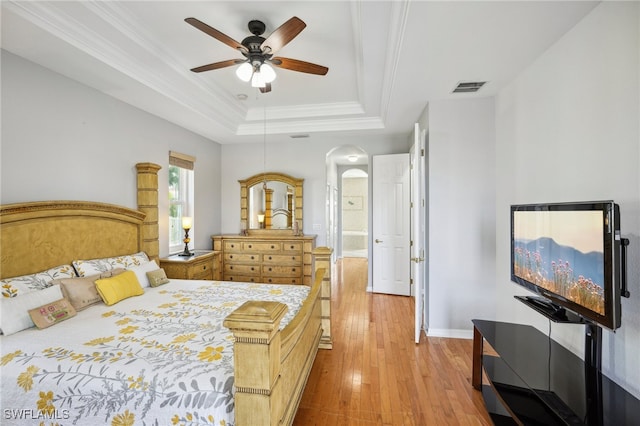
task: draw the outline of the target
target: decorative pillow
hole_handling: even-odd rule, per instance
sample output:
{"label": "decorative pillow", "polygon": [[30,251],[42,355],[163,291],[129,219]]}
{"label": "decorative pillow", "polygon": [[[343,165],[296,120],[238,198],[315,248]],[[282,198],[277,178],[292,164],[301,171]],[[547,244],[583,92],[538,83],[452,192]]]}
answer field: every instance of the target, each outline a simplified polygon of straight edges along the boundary
{"label": "decorative pillow", "polygon": [[1,320],[0,327],[4,335],[9,335],[34,326],[33,322],[28,311],[48,303],[56,301],[63,298],[61,290],[59,285],[55,285],[40,291],[34,291],[26,296],[11,298],[2,298],[0,301],[0,316]]}
{"label": "decorative pillow", "polygon": [[41,329],[46,328],[60,322],[70,318],[76,315],[76,311],[68,300],[64,299],[64,298],[28,311],[31,319],[37,328]]}
{"label": "decorative pillow", "polygon": [[157,269],[157,270],[146,273],[149,282],[151,287],[156,287],[168,283],[169,281],[164,270],[165,269]]}
{"label": "decorative pillow", "polygon": [[130,269],[132,267],[140,265],[149,261],[149,259],[145,252],[140,252],[134,254],[108,258],[85,260],[74,260],[72,263],[78,276],[83,277],[102,273],[113,269],[120,268]]}
{"label": "decorative pillow", "polygon": [[80,277],[59,279],[52,282],[55,284],[59,284],[63,295],[70,303],[76,311],[80,311],[96,303],[102,303],[102,299],[96,288],[95,280],[102,278],[109,278],[125,271],[121,267],[107,272],[87,277]]}
{"label": "decorative pillow", "polygon": [[51,286],[54,279],[61,278],[67,278],[76,276],[74,269],[71,265],[61,265],[42,272],[0,280],[0,284],[2,288],[2,296],[6,298],[11,298],[26,294],[35,291],[42,290]]}
{"label": "decorative pillow", "polygon": [[150,261],[137,266],[126,269],[133,271],[135,273],[139,283],[140,283],[141,287],[146,288],[150,286],[149,278],[148,280],[147,276],[147,272],[155,271],[159,269],[159,267],[154,259]]}
{"label": "decorative pillow", "polygon": [[128,270],[118,275],[110,278],[99,279],[95,281],[97,289],[104,302],[109,306],[127,298],[144,294],[144,291],[140,285],[135,273],[130,270]]}

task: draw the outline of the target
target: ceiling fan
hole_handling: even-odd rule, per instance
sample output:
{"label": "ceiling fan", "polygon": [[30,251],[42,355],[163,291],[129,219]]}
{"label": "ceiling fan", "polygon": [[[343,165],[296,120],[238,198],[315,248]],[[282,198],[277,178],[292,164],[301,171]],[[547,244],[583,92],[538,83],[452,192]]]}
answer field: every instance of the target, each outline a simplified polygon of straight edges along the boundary
{"label": "ceiling fan", "polygon": [[254,34],[243,39],[241,43],[193,17],[184,19],[186,22],[223,43],[237,50],[243,55],[245,59],[231,59],[200,66],[190,70],[196,73],[218,69],[235,65],[240,65],[236,71],[237,76],[244,81],[251,81],[253,87],[259,87],[261,92],[265,93],[271,91],[271,83],[275,78],[275,72],[271,66],[277,67],[294,71],[319,75],[325,75],[328,71],[327,67],[299,60],[282,57],[274,57],[273,55],[297,36],[307,25],[298,17],[292,17],[265,39],[262,35],[266,28],[265,24],[258,20],[251,20],[248,24],[249,31]]}

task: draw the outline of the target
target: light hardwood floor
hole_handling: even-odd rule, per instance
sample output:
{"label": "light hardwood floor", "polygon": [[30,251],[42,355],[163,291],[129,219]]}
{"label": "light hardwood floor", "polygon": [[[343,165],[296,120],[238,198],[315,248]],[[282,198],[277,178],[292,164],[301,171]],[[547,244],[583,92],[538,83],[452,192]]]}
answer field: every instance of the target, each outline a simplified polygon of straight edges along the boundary
{"label": "light hardwood floor", "polygon": [[346,258],[338,262],[335,281],[332,287],[332,316],[333,350],[319,350],[294,422],[296,426],[321,425],[491,425],[480,394],[470,386],[472,340],[423,337],[417,346],[413,341],[413,298],[366,293],[367,258]]}

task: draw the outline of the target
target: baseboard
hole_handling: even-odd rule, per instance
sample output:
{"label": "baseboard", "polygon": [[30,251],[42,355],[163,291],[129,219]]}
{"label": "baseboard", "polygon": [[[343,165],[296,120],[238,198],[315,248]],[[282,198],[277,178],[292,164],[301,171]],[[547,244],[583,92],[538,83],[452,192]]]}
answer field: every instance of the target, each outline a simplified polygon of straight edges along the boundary
{"label": "baseboard", "polygon": [[427,332],[427,337],[443,337],[450,338],[469,339],[473,339],[473,330],[459,329],[436,329],[430,328]]}

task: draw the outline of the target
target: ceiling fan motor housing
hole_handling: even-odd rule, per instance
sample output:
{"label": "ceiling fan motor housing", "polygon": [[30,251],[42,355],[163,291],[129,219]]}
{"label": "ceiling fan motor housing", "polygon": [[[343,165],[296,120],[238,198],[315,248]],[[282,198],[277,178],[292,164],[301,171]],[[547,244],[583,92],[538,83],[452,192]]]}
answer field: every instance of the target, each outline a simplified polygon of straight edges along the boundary
{"label": "ceiling fan motor housing", "polygon": [[249,31],[253,34],[257,36],[258,36],[262,35],[265,31],[266,27],[264,23],[262,21],[256,20],[251,20],[248,24]]}

